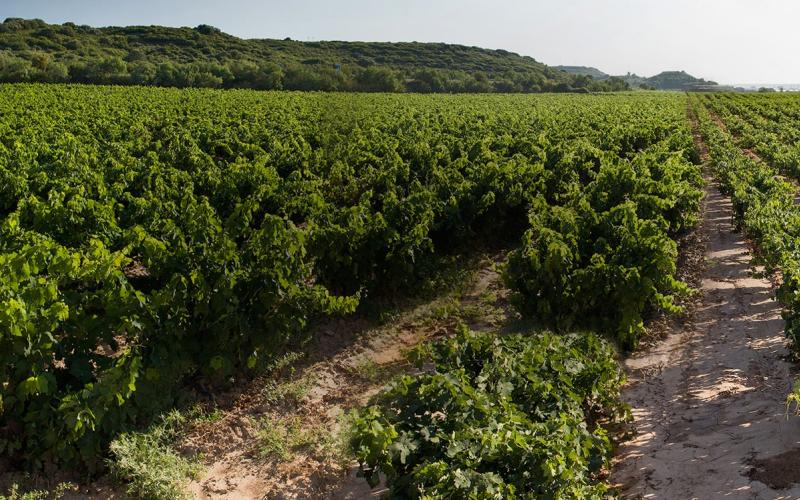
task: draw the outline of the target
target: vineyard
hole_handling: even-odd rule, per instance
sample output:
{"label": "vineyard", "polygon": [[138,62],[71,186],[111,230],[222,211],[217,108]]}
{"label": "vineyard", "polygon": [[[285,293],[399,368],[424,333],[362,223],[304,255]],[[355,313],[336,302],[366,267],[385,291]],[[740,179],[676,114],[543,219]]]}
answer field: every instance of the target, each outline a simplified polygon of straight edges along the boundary
{"label": "vineyard", "polygon": [[[800,346],[800,268],[798,264],[800,245],[796,237],[800,232],[800,208],[797,204],[800,133],[793,123],[793,119],[800,113],[800,102],[791,97],[767,99],[760,98],[736,99],[731,96],[712,97],[701,111],[700,118],[716,174],[725,190],[732,198],[736,215],[746,233],[758,243],[760,260],[768,269],[780,271],[783,280],[777,294],[785,307],[786,333],[796,346]],[[714,119],[723,121],[715,124]]]}
{"label": "vineyard", "polygon": [[625,378],[616,360],[635,350],[653,317],[681,313],[693,290],[678,278],[679,241],[701,223],[704,188],[701,153],[732,204],[739,225],[757,245],[759,262],[780,273],[787,335],[800,340],[800,211],[796,204],[800,101],[792,97],[639,93],[599,95],[442,95],[338,94],[13,84],[0,87],[0,433],[0,456],[19,469],[40,470],[53,465],[101,474],[107,463],[110,444],[124,433],[148,427],[158,415],[178,405],[188,387],[220,386],[265,372],[302,334],[326,319],[359,317],[400,297],[416,296],[446,262],[471,256],[482,245],[506,246],[501,278],[526,332],[472,331],[462,324],[446,337],[414,349],[419,372],[397,378],[365,407],[352,412],[351,450],[371,484],[383,481],[394,495],[426,498],[595,497],[608,493],[607,475],[614,451],[608,429],[631,419],[620,395]]}

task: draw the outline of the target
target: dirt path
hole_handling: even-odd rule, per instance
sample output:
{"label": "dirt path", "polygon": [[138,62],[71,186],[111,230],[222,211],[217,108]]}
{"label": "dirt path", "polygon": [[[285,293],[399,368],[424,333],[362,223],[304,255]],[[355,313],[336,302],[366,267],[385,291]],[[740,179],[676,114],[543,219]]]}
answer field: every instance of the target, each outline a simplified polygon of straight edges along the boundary
{"label": "dirt path", "polygon": [[276,383],[262,380],[255,380],[220,420],[195,427],[180,446],[183,453],[202,456],[206,472],[188,487],[196,499],[294,499],[317,498],[353,499],[378,498],[382,492],[379,487],[372,491],[363,478],[356,477],[357,468],[342,453],[339,433],[343,424],[342,415],[350,409],[364,405],[394,374],[415,370],[406,360],[405,352],[424,341],[454,332],[460,320],[474,330],[495,329],[506,323],[512,313],[496,265],[505,259],[503,252],[484,258],[463,286],[434,300],[398,314],[384,325],[376,325],[364,320],[352,319],[331,320],[329,324],[321,325],[313,336],[317,341],[311,349],[309,362]]}
{"label": "dirt path", "polygon": [[646,352],[631,356],[625,364],[631,380],[623,395],[631,407],[635,419],[636,437],[621,447],[613,478],[620,487],[623,498],[673,499],[746,498],[800,498],[800,418],[787,418],[784,402],[793,382],[790,363],[783,359],[788,353],[779,304],[774,299],[774,291],[768,279],[754,276],[749,248],[743,235],[733,232],[731,200],[721,195],[716,184],[708,178],[700,235],[706,243],[706,266],[702,274],[701,295],[683,328],[677,328],[663,341]]}

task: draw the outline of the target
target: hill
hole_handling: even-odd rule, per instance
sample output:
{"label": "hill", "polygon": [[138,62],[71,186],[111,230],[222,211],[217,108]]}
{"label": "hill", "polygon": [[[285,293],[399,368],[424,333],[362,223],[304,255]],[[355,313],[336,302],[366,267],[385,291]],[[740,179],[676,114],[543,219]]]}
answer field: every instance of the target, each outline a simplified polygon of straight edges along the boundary
{"label": "hill", "polygon": [[701,90],[708,90],[719,85],[715,82],[705,80],[701,78],[697,78],[683,71],[666,71],[651,77],[644,77],[631,73],[619,77],[627,83],[630,88],[635,89],[674,90],[686,91]]}
{"label": "hill", "polygon": [[593,67],[581,66],[562,66],[555,66],[555,68],[561,71],[574,75],[580,75],[589,76],[597,80],[606,80],[612,77],[608,74],[598,69]]}
{"label": "hill", "polygon": [[186,28],[143,26],[97,28],[69,23],[55,25],[39,20],[8,18],[0,26],[0,82],[30,81],[152,85],[186,87],[235,87],[267,89],[443,92],[513,92],[621,90],[627,88],[620,79],[601,82],[578,75],[567,74],[528,57],[507,51],[440,43],[418,43],[348,42],[340,41],[302,42],[289,39],[241,39],[208,25]]}
{"label": "hill", "polygon": [[[625,81],[630,88],[652,89],[659,90],[708,90],[720,86],[715,82],[695,77],[683,71],[666,71],[651,77],[644,77],[631,73],[615,77]],[[557,66],[554,68],[571,75],[582,75],[591,77],[596,80],[603,81],[614,77],[594,67],[580,66]],[[727,90],[731,87],[723,87]]]}
{"label": "hill", "polygon": [[651,86],[657,89],[668,90],[694,90],[718,85],[716,82],[705,80],[701,78],[697,78],[683,71],[666,71],[645,80]]}

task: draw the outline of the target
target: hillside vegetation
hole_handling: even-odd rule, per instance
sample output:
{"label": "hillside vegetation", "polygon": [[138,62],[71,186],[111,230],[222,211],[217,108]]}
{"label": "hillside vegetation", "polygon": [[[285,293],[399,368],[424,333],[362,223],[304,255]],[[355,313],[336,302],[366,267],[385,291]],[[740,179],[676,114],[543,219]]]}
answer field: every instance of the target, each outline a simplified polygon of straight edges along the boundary
{"label": "hillside vegetation", "polygon": [[695,77],[683,71],[665,71],[651,77],[644,77],[631,73],[625,75],[614,77],[594,67],[580,66],[556,66],[556,69],[571,75],[588,76],[596,80],[603,81],[615,78],[621,79],[631,88],[663,90],[679,90],[686,91],[706,89],[718,86],[716,82]]}
{"label": "hillside vegetation", "polygon": [[717,86],[716,82],[705,80],[701,78],[697,78],[690,75],[684,71],[667,71],[646,79],[649,84],[657,89],[670,90],[690,90],[694,88],[708,86]]}
{"label": "hillside vegetation", "polygon": [[581,75],[590,76],[595,79],[600,80],[605,80],[610,78],[612,76],[594,67],[582,66],[565,66],[555,66],[555,68],[566,73],[576,75]]}
{"label": "hillside vegetation", "polygon": [[611,79],[602,82],[580,75],[569,75],[527,57],[506,51],[439,43],[325,42],[303,42],[291,40],[245,40],[227,34],[212,26],[203,25],[193,28],[146,26],[94,28],[70,23],[56,25],[37,20],[10,18],[0,24],[0,82],[54,82],[149,85],[183,87],[236,88],[340,91],[427,92],[574,92],[624,90],[628,86],[620,79]]}

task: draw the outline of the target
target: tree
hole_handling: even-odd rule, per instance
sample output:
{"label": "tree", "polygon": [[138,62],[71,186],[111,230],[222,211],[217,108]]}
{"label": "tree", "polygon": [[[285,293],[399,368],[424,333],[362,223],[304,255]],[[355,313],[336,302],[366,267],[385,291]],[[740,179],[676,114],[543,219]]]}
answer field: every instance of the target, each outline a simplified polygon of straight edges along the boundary
{"label": "tree", "polygon": [[214,88],[221,87],[226,77],[232,78],[232,75],[226,67],[216,64],[210,63],[193,63],[178,67],[177,76],[178,85],[182,87],[203,87]]}
{"label": "tree", "polygon": [[[59,25],[36,20],[10,18],[0,25],[0,52],[8,53],[0,62],[1,81],[78,82],[92,84],[126,84],[186,87],[193,86],[233,88],[384,92],[525,92],[589,90],[593,91],[622,90],[626,87],[619,82],[598,81],[557,71],[532,59],[500,50],[494,51],[443,44],[344,42],[329,42],[307,45],[293,40],[244,40],[225,34],[212,25],[202,24],[191,29],[144,26],[98,28],[70,23]],[[689,75],[676,73],[680,79]]]}
{"label": "tree", "polygon": [[121,57],[105,57],[105,58],[90,60],[87,64],[83,65],[74,66],[69,75],[77,81],[88,83],[113,84],[118,84],[125,83],[130,78],[127,69],[127,64]]}
{"label": "tree", "polygon": [[587,88],[595,81],[592,77],[588,75],[575,75],[572,85],[573,88]]}
{"label": "tree", "polygon": [[439,71],[432,69],[425,69],[415,72],[411,81],[407,83],[408,89],[413,92],[427,93],[436,92],[441,92],[445,91],[445,80]]}
{"label": "tree", "polygon": [[493,87],[496,92],[504,93],[508,93],[517,92],[521,91],[521,86],[516,83],[513,79],[513,75],[505,75],[502,77],[498,78],[497,77],[493,83]]}
{"label": "tree", "polygon": [[284,73],[280,66],[274,63],[269,62],[259,65],[259,78],[257,81],[257,85],[255,88],[271,90],[273,89],[278,90],[282,88],[282,82],[284,77]]}
{"label": "tree", "polygon": [[158,65],[154,81],[156,85],[168,87],[171,86],[179,86],[179,80],[178,69],[176,65],[170,62],[166,62]]}
{"label": "tree", "polygon": [[316,90],[330,91],[345,90],[348,82],[345,74],[332,68],[328,68],[320,65],[311,66],[296,64],[288,67],[285,73],[284,82],[284,88],[291,90],[303,90],[307,91]]}
{"label": "tree", "polygon": [[152,63],[145,61],[137,60],[129,65],[130,79],[131,83],[138,85],[147,85],[155,82],[158,68]]}
{"label": "tree", "polygon": [[29,81],[33,72],[33,68],[30,62],[26,60],[13,55],[4,51],[0,53],[0,81],[9,83]]}
{"label": "tree", "polygon": [[540,75],[532,74],[525,74],[520,76],[518,79],[522,91],[528,93],[537,92],[541,91],[544,80]]}
{"label": "tree", "polygon": [[53,63],[53,57],[50,53],[39,51],[35,51],[30,54],[28,58],[34,68],[44,72],[50,64]]}
{"label": "tree", "polygon": [[206,35],[210,35],[222,33],[220,29],[210,25],[202,24],[193,29],[200,33]]}
{"label": "tree", "polygon": [[356,86],[357,90],[367,92],[396,92],[402,89],[400,80],[396,72],[389,68],[376,66],[370,66],[360,71],[356,77]]}
{"label": "tree", "polygon": [[229,87],[242,87],[263,90],[272,90],[281,89],[284,76],[283,70],[276,64],[270,62],[258,64],[252,61],[235,61],[228,66],[232,75],[232,79],[225,85]]}
{"label": "tree", "polygon": [[630,90],[630,86],[624,79],[617,77],[612,77],[604,82],[606,86],[608,91],[623,91]]}
{"label": "tree", "polygon": [[60,62],[50,62],[44,71],[39,71],[37,76],[35,77],[37,80],[52,83],[57,83],[69,81],[69,71],[67,66]]}

